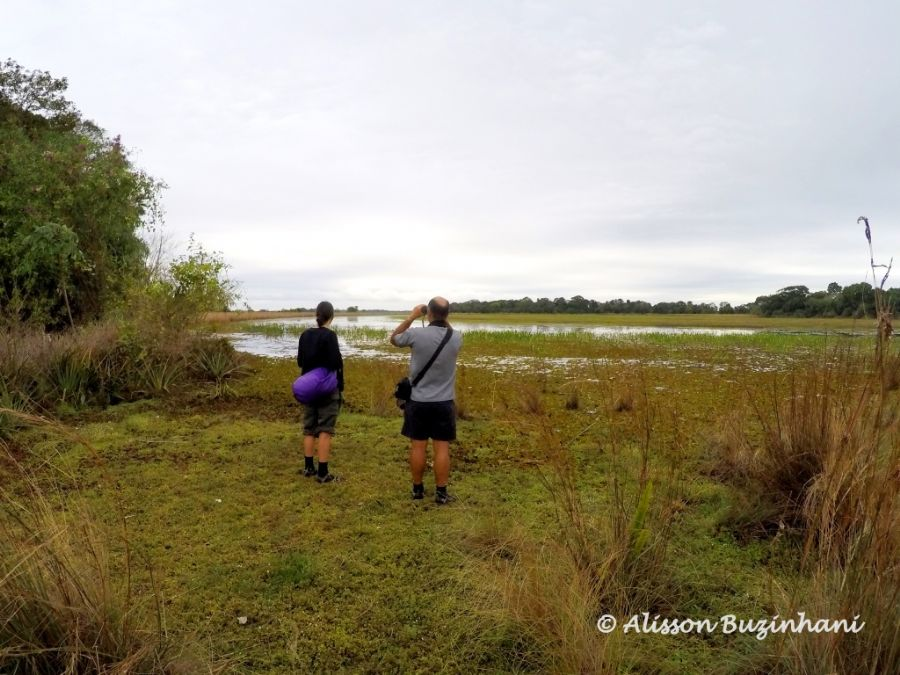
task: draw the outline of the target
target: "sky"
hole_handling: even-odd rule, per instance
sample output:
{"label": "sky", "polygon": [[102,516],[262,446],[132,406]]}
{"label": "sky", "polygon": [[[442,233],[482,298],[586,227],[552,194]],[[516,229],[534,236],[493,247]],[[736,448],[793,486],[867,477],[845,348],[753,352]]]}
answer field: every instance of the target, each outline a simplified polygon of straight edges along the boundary
{"label": "sky", "polygon": [[900,5],[892,1],[625,2],[343,1],[318,2],[129,0],[0,0],[0,56],[69,80],[69,96],[84,114],[130,147],[134,163],[164,182],[165,229],[176,246],[184,246],[192,232],[206,248],[223,253],[249,307],[272,309],[313,305],[325,298],[340,307],[405,309],[438,294],[453,300],[564,296],[743,303],[795,283],[822,290],[832,280],[845,285],[866,280],[870,257],[858,216],[870,217],[877,263],[900,254]]}

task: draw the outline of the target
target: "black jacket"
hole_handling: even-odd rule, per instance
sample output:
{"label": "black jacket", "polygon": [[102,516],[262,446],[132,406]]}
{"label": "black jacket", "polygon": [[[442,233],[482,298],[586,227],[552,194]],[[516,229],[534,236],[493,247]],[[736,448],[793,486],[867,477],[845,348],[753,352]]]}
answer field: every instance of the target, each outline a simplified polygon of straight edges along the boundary
{"label": "black jacket", "polygon": [[304,331],[299,338],[297,363],[301,370],[302,375],[316,368],[322,367],[337,373],[339,391],[344,391],[343,363],[336,334],[331,329],[323,328],[310,328]]}

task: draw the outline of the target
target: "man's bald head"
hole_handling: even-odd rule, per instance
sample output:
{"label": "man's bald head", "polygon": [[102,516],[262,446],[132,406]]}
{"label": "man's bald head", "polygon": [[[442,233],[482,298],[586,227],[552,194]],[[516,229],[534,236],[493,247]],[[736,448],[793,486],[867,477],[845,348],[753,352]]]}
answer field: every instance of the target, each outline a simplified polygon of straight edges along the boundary
{"label": "man's bald head", "polygon": [[436,296],[428,302],[428,309],[434,320],[446,320],[449,315],[449,301],[444,298],[439,296]]}

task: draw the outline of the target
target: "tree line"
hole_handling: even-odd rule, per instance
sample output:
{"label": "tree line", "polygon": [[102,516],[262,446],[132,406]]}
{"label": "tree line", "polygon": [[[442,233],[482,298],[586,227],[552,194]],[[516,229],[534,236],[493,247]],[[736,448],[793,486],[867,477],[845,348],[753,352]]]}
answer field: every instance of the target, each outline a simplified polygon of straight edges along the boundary
{"label": "tree line", "polygon": [[[567,299],[563,297],[533,299],[529,297],[486,301],[476,299],[451,303],[452,312],[493,313],[644,314],[752,314],[770,317],[784,316],[797,317],[875,317],[874,289],[870,283],[862,282],[844,287],[833,281],[826,290],[811,292],[808,287],[800,285],[784,287],[771,295],[758,296],[753,303],[733,305],[727,302],[715,303],[695,303],[691,301],[679,301],[651,303],[646,301],[618,299],[599,301],[578,295]],[[886,299],[893,306],[900,304],[900,287],[885,291]]]}

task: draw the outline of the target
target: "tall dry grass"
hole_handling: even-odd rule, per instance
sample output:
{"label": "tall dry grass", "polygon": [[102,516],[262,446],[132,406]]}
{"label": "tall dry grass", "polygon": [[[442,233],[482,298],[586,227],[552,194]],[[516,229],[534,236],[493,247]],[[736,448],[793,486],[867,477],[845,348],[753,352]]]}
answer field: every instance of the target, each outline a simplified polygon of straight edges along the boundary
{"label": "tall dry grass", "polygon": [[607,493],[601,507],[595,499],[586,501],[576,455],[545,418],[539,424],[540,441],[547,454],[543,480],[555,514],[555,531],[535,535],[520,526],[502,527],[489,524],[489,530],[470,534],[470,548],[481,551],[485,560],[473,582],[480,595],[480,606],[485,618],[484,643],[478,647],[502,654],[500,667],[518,672],[583,673],[621,673],[623,667],[649,662],[649,656],[624,645],[619,630],[606,635],[597,629],[597,620],[606,613],[620,618],[643,611],[660,612],[670,610],[678,595],[667,565],[670,535],[677,511],[671,507],[681,493],[680,468],[669,447],[664,448],[654,440],[650,404],[646,404],[639,434],[643,440],[638,446],[623,447],[613,435],[608,451],[612,459]]}
{"label": "tall dry grass", "polygon": [[779,529],[787,528],[807,537],[807,549],[818,555],[836,555],[846,550],[859,530],[875,527],[885,530],[892,513],[900,452],[897,441],[900,418],[900,397],[883,387],[881,374],[871,369],[871,361],[865,353],[845,348],[801,365],[785,375],[774,375],[767,389],[748,389],[749,419],[730,415],[719,424],[718,441],[720,472],[743,490],[767,502],[767,511]]}
{"label": "tall dry grass", "polygon": [[873,361],[868,352],[847,349],[832,352],[775,380],[765,394],[752,390],[749,401],[755,414],[746,427],[729,430],[730,441],[721,444],[726,471],[744,498],[730,520],[741,527],[754,526],[758,532],[788,532],[797,541],[799,581],[796,587],[780,589],[776,599],[783,617],[800,611],[817,618],[848,619],[858,616],[867,624],[862,633],[804,633],[770,638],[761,650],[755,672],[821,672],[866,673],[900,672],[900,489],[900,395],[890,387],[883,367],[893,367],[894,354]]}
{"label": "tall dry grass", "polygon": [[[152,568],[147,567],[150,591],[139,591],[133,579],[136,572],[124,518],[120,518],[120,533],[115,535],[72,495],[47,491],[10,454],[6,466],[16,468],[16,474],[0,492],[0,672],[45,674],[126,673],[180,673],[221,672],[225,665],[212,665],[197,647],[167,631],[161,599],[155,585]],[[7,414],[19,416],[25,424],[40,423],[54,431],[71,436],[61,425],[7,410]]]}

